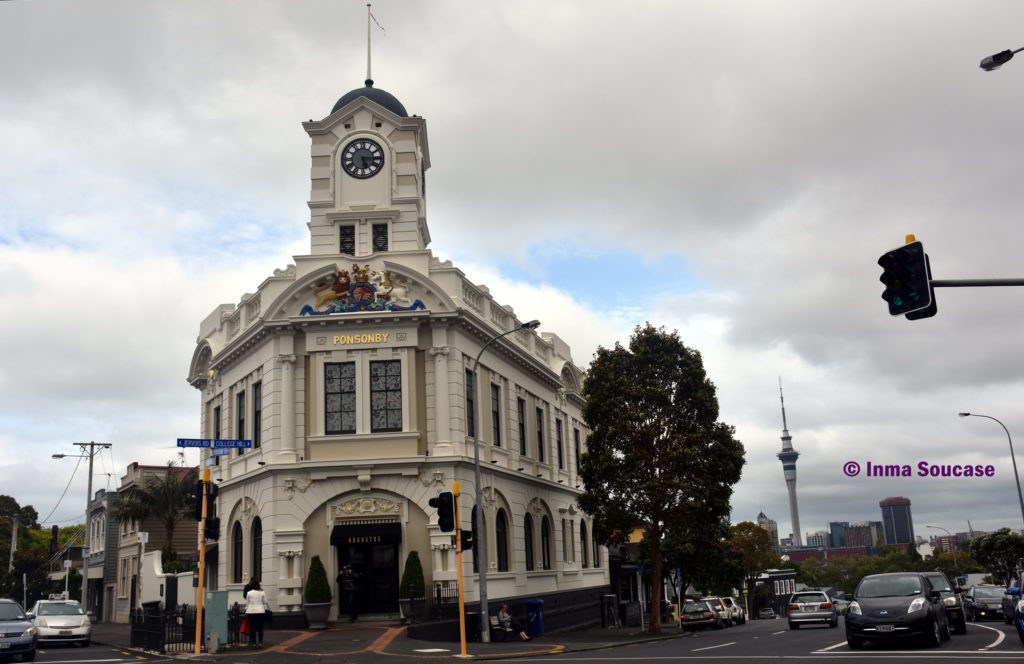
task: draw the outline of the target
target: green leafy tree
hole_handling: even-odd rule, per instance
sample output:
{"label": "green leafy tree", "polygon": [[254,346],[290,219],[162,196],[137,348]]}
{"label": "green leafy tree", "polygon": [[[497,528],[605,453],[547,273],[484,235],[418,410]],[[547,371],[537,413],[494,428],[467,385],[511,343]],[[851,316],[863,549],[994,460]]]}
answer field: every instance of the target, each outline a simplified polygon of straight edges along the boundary
{"label": "green leafy tree", "polygon": [[112,508],[112,516],[119,521],[135,520],[141,523],[149,519],[156,519],[163,530],[166,540],[162,548],[163,558],[166,562],[177,558],[173,547],[174,535],[178,523],[187,519],[191,521],[193,517],[194,503],[192,492],[197,479],[197,469],[191,468],[185,469],[168,462],[166,473],[157,476],[149,477],[142,483],[126,489]]}
{"label": "green leafy tree", "polygon": [[1007,585],[1014,578],[1024,558],[1024,536],[1012,532],[1007,528],[1003,528],[987,535],[976,538],[968,543],[967,550],[976,560],[981,565],[996,578]]}
{"label": "green leafy tree", "polygon": [[309,604],[322,603],[327,603],[332,601],[331,589],[327,577],[326,571],[319,556],[313,556],[311,561],[309,574],[306,580],[305,591],[305,602]]}
{"label": "green leafy tree", "polygon": [[[639,526],[645,531],[652,587],[661,588],[663,576],[661,549],[664,534],[677,524],[727,518],[733,486],[740,478],[744,457],[743,445],[734,438],[734,428],[718,421],[719,411],[715,388],[705,373],[700,353],[685,346],[677,335],[649,325],[636,328],[627,347],[598,348],[584,384],[584,418],[591,431],[586,452],[582,455],[580,472],[586,490],[578,497],[579,506],[594,517],[598,531],[618,540]],[[660,632],[661,592],[654,592],[651,599],[651,631]]]}
{"label": "green leafy tree", "polygon": [[747,580],[747,588],[754,587],[756,580],[765,570],[778,567],[782,564],[775,548],[775,544],[771,535],[767,530],[750,521],[745,521],[737,524],[732,527],[729,540],[730,547],[741,562],[744,576]]}
{"label": "green leafy tree", "polygon": [[406,599],[416,597],[422,597],[425,590],[425,581],[422,566],[417,551],[409,551],[405,564],[399,587],[399,598]]}

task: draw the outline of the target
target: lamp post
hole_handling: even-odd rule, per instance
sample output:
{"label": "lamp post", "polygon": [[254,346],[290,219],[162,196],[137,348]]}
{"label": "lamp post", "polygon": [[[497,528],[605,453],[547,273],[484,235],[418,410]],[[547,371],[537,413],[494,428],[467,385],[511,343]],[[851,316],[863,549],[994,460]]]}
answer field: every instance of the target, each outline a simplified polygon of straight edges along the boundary
{"label": "lamp post", "polygon": [[950,540],[950,545],[952,546],[952,550],[954,561],[954,567],[958,572],[957,552],[956,554],[957,546],[952,534],[946,529],[938,526],[930,525],[926,525],[927,528],[939,529],[946,533]]}
{"label": "lamp post", "polygon": [[979,66],[986,71],[993,71],[1000,68],[1004,64],[1010,60],[1017,53],[1021,52],[1024,48],[1013,50],[1008,49],[986,57],[982,59]]}
{"label": "lamp post", "polygon": [[984,418],[992,420],[996,422],[1003,428],[1007,435],[1010,449],[1017,491],[1018,495],[1022,518],[1024,521],[1024,495],[1022,495],[1021,486],[1012,444],[1012,438],[1006,426],[998,419],[991,416],[966,412],[960,412],[959,417],[966,417],[971,416]]}
{"label": "lamp post", "polygon": [[75,458],[88,458],[87,497],[85,509],[84,536],[84,543],[82,561],[82,582],[81,605],[88,615],[90,608],[87,600],[88,582],[88,569],[87,558],[90,549],[91,531],[89,520],[90,514],[90,505],[92,498],[93,462],[97,449],[101,450],[112,446],[108,443],[96,443],[91,441],[87,443],[73,443],[81,448],[82,455],[51,454],[52,458],[59,459],[68,457]]}
{"label": "lamp post", "polygon": [[[486,573],[488,561],[486,539],[486,529],[482,507],[482,493],[480,469],[480,442],[479,437],[480,423],[478,402],[479,395],[474,396],[474,430],[473,435],[474,443],[475,506],[479,511],[479,519],[477,529],[473,536],[477,547],[478,580],[480,601],[480,642],[490,642],[490,630],[487,600]],[[483,345],[474,361],[472,378],[473,382],[472,389],[476,392],[478,383],[478,367],[481,356],[492,343],[521,329],[535,330],[541,323],[537,320],[532,320],[517,327],[492,337]]]}

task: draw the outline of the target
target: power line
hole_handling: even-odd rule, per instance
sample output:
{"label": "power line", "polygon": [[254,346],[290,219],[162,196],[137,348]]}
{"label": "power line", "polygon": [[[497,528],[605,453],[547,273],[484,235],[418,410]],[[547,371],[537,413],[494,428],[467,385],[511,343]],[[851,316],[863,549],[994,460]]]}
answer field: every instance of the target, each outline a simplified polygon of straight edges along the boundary
{"label": "power line", "polygon": [[67,491],[81,463],[82,457],[80,456],[69,480],[55,506],[47,516],[39,522],[42,525],[46,524],[48,519],[57,510]]}

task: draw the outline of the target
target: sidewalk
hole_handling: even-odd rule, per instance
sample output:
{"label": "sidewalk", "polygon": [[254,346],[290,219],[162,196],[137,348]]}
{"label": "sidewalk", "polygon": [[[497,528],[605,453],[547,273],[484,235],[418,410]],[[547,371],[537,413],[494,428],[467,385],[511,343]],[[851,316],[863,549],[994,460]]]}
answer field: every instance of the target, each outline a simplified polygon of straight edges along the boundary
{"label": "sidewalk", "polygon": [[[273,661],[295,660],[300,661],[307,658],[338,657],[360,654],[374,654],[430,659],[454,657],[460,654],[460,643],[414,640],[406,637],[404,627],[391,623],[333,623],[325,630],[269,630],[265,632],[264,647],[259,650],[242,647],[230,648],[215,654],[194,655],[192,650],[166,653],[170,657],[212,662],[242,654],[258,656],[274,654]],[[518,639],[491,643],[467,643],[467,655],[476,660],[524,657],[611,648],[657,640],[684,638],[687,634],[669,625],[658,635],[643,632],[636,628],[605,629],[598,627],[537,637],[527,642]],[[128,625],[94,622],[92,636],[94,642],[130,650],[130,629]]]}

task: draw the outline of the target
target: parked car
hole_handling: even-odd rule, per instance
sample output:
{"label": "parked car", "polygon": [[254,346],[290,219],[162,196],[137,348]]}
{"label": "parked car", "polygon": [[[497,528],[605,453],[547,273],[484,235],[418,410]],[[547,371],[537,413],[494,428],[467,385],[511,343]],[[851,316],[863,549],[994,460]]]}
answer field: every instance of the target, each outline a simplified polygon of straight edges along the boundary
{"label": "parked car", "polygon": [[779,617],[772,608],[763,608],[758,611],[758,619],[775,619]]}
{"label": "parked car", "polygon": [[746,614],[743,605],[733,597],[722,597],[721,600],[729,610],[731,620],[733,624],[744,624],[746,621]]}
{"label": "parked car", "polygon": [[1014,620],[1014,614],[1018,603],[1021,599],[1021,590],[1014,586],[1006,589],[1002,599],[1002,607],[1004,624],[1011,624]]}
{"label": "parked car", "polygon": [[1018,599],[1014,612],[1014,623],[1021,643],[1024,644],[1024,599]]}
{"label": "parked car", "polygon": [[806,624],[821,623],[827,624],[831,629],[838,625],[838,617],[836,609],[831,599],[824,591],[801,591],[791,595],[787,604],[789,628],[795,630]]}
{"label": "parked car", "polygon": [[979,584],[969,588],[963,595],[964,608],[967,620],[972,622],[987,619],[1001,619],[1003,615],[1003,605],[1002,600],[1005,590],[1002,586],[987,584]]}
{"label": "parked car", "polygon": [[35,659],[37,644],[37,629],[28,618],[19,603],[9,599],[0,599],[0,656],[5,657],[9,656],[20,655],[22,661],[29,662]]}
{"label": "parked car", "polygon": [[941,593],[953,634],[966,634],[966,619],[963,601],[961,595],[953,589],[946,576],[940,571],[923,573],[935,589]]}
{"label": "parked car", "polygon": [[38,600],[28,615],[38,630],[39,641],[46,643],[60,643],[79,644],[83,646],[89,645],[91,640],[91,623],[85,611],[78,601],[72,600]]}
{"label": "parked car", "polygon": [[900,572],[865,576],[859,583],[845,619],[846,639],[850,649],[861,649],[866,641],[886,640],[918,637],[931,646],[938,647],[942,641],[950,639],[950,628],[945,606],[940,591],[934,588],[923,574],[915,572]]}
{"label": "parked car", "polygon": [[731,610],[726,605],[720,597],[708,597],[703,600],[711,606],[718,615],[723,625],[727,627],[732,626],[734,623]]}
{"label": "parked car", "polygon": [[685,604],[681,618],[682,628],[685,630],[692,630],[706,628],[721,629],[723,624],[719,615],[709,603],[704,601],[698,601],[696,602],[690,602]]}

